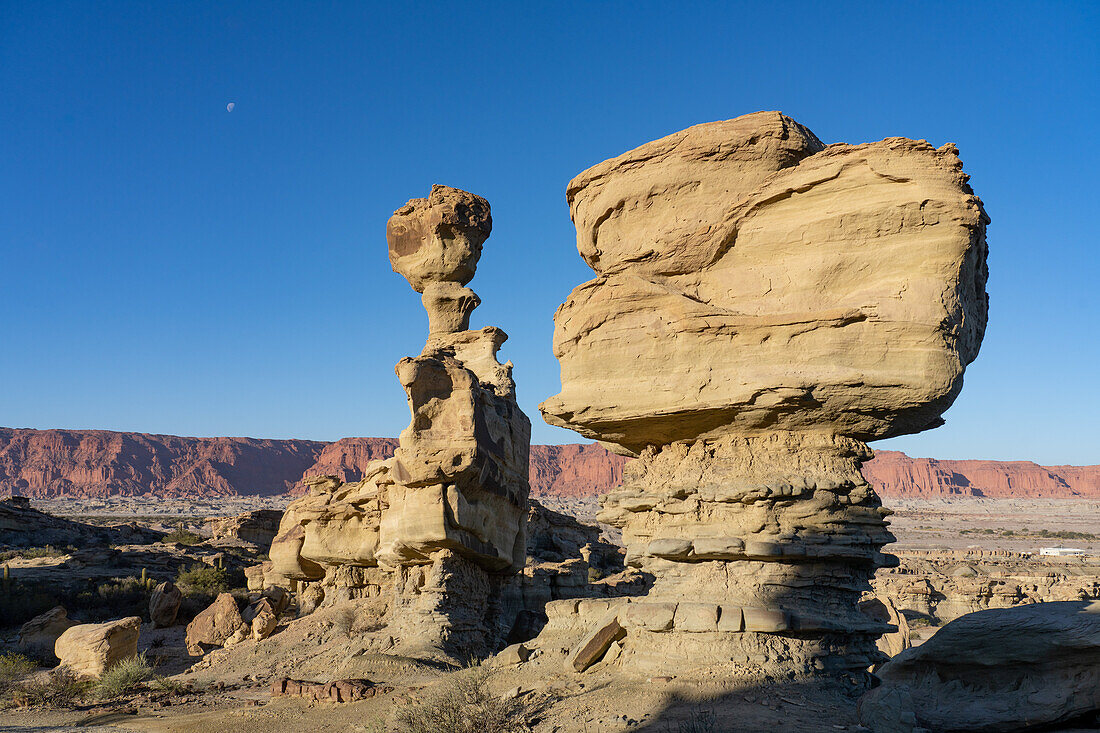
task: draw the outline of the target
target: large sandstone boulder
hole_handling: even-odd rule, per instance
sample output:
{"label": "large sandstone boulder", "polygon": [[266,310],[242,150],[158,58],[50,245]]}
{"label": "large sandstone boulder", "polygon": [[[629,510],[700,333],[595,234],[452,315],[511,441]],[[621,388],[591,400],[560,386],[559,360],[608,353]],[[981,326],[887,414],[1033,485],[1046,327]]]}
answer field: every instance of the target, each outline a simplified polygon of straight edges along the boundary
{"label": "large sandstone boulder", "polygon": [[67,618],[67,610],[61,606],[57,606],[23,624],[20,630],[18,646],[21,651],[43,659],[48,662],[56,658],[54,650],[57,639],[67,630],[77,623]]}
{"label": "large sandstone boulder", "polygon": [[555,316],[554,350],[561,363],[562,393],[541,405],[547,421],[637,452],[643,448],[731,432],[822,429],[865,440],[916,432],[932,427],[961,390],[963,368],[976,357],[987,319],[985,213],[969,186],[954,146],[895,138],[862,145],[823,145],[809,130],[777,112],[760,112],[733,120],[699,125],[643,146],[585,171],[570,183],[567,195],[581,253],[598,277],[576,288]]}
{"label": "large sandstone boulder", "polygon": [[865,695],[860,703],[860,722],[878,733],[904,733],[921,728],[938,732],[975,731],[986,733],[1023,730],[1063,723],[1100,709],[1100,602],[1055,602],[977,612],[954,620],[921,645],[901,653],[877,672],[883,684]]}
{"label": "large sandstone boulder", "polygon": [[123,619],[97,624],[82,624],[73,626],[60,635],[55,644],[55,653],[62,666],[72,671],[76,676],[97,678],[116,663],[136,655],[141,623],[140,617],[128,617]]}
{"label": "large sandstone boulder", "polygon": [[182,593],[171,581],[165,581],[155,587],[150,597],[149,608],[150,618],[155,628],[163,628],[172,626],[175,622],[183,598]]}
{"label": "large sandstone boulder", "polygon": [[193,656],[202,656],[209,648],[223,646],[244,623],[236,602],[230,593],[221,593],[210,606],[196,616],[186,628],[185,642],[188,653]]}

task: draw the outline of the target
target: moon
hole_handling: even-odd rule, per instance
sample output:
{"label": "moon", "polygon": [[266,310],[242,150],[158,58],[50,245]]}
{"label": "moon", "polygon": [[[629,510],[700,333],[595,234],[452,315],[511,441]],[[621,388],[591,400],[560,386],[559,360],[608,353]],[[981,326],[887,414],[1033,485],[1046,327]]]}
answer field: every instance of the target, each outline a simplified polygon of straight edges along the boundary
{"label": "moon", "polygon": [[231,102],[226,105],[226,108],[228,112],[232,112],[233,111],[235,107],[235,102]]}

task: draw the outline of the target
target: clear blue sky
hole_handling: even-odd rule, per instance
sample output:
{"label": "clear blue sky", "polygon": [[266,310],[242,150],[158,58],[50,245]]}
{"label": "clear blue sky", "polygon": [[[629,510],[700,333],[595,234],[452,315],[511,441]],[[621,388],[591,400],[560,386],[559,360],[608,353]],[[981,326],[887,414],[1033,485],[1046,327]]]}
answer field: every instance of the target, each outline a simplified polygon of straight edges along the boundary
{"label": "clear blue sky", "polygon": [[552,314],[571,288],[592,276],[577,254],[564,194],[567,180],[592,164],[690,125],[765,109],[782,109],[827,141],[864,142],[898,135],[956,144],[989,213],[991,319],[985,344],[943,429],[875,445],[929,457],[1028,459],[1046,463],[1100,463],[1100,371],[1096,170],[1100,167],[1100,3],[497,3],[491,4],[14,2],[0,2],[0,426],[114,429],[177,434],[335,439],[347,435],[397,435],[409,418],[392,365],[424,344],[426,320],[417,295],[388,266],[383,228],[392,210],[439,182],[488,197],[495,221],[473,286],[484,299],[473,326],[500,325],[511,335],[501,357],[514,360],[521,404],[534,423],[534,442],[572,442],[578,436],[543,424],[536,404],[558,390],[558,368],[551,352]]}

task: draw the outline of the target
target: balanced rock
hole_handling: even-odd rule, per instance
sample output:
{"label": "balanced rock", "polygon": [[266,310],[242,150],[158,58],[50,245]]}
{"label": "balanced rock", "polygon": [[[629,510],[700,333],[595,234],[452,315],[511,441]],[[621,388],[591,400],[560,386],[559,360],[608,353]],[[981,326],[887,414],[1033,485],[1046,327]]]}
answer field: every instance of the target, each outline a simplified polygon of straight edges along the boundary
{"label": "balanced rock", "polygon": [[973,613],[952,621],[921,645],[902,652],[876,672],[883,684],[867,693],[860,702],[860,723],[878,733],[903,733],[920,728],[948,733],[958,731],[1007,732],[1061,724],[1100,710],[1100,602],[1080,601],[1045,603]]}
{"label": "balanced rock", "polygon": [[490,652],[509,631],[514,613],[499,613],[504,587],[526,561],[525,525],[529,487],[530,422],[517,405],[511,363],[500,364],[495,355],[508,336],[498,327],[468,330],[470,314],[480,301],[466,285],[473,277],[483,243],[492,229],[489,203],[479,196],[444,186],[434,186],[428,198],[409,200],[387,223],[390,264],[421,295],[429,320],[429,335],[421,355],[402,359],[394,370],[406,393],[412,419],[392,457],[369,464],[358,481],[344,482],[334,475],[307,480],[308,495],[288,505],[270,552],[271,568],[264,575],[264,586],[299,583],[299,611],[306,613],[319,603],[389,595],[386,631],[407,653],[439,654],[453,658]]}
{"label": "balanced rock", "polygon": [[57,606],[37,616],[23,624],[20,630],[18,646],[20,650],[48,661],[55,659],[54,649],[57,640],[62,634],[77,623],[67,618],[67,610],[61,606]]}
{"label": "balanced rock", "polygon": [[188,653],[193,656],[202,656],[211,647],[222,647],[244,623],[236,602],[230,593],[220,593],[211,605],[197,615],[186,628],[185,642]]}
{"label": "balanced rock", "polygon": [[555,314],[554,351],[561,365],[562,391],[539,406],[547,422],[574,430],[636,460],[625,467],[623,485],[603,498],[600,521],[621,528],[629,565],[655,578],[647,598],[653,604],[701,603],[667,629],[644,629],[626,638],[622,663],[657,675],[721,663],[742,674],[859,672],[882,659],[874,640],[897,627],[866,615],[857,606],[876,568],[895,562],[880,549],[891,540],[880,501],[860,470],[873,454],[864,441],[932,429],[960,392],[964,368],[977,356],[987,317],[985,215],[953,146],[896,138],[862,145],[824,144],[808,129],[778,112],[764,112],[692,127],[599,164],[575,177],[566,191],[580,252],[597,277],[577,287]]}
{"label": "balanced rock", "polygon": [[123,619],[97,624],[82,624],[71,627],[59,636],[55,644],[55,653],[62,666],[73,672],[78,677],[97,678],[117,662],[136,656],[141,622],[140,617],[128,617]]}
{"label": "balanced rock", "polygon": [[150,597],[149,608],[150,617],[154,628],[164,628],[172,626],[175,622],[182,599],[182,593],[171,581],[165,581],[155,587]]}

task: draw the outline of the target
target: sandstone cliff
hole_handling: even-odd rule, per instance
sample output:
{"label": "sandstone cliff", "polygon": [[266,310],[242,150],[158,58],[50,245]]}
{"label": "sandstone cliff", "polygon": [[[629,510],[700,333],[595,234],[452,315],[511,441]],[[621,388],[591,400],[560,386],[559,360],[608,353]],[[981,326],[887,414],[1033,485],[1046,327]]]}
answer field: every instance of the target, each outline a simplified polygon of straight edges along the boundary
{"label": "sandstone cliff", "polygon": [[[359,481],[369,461],[391,457],[398,441],[392,438],[346,438],[332,443],[298,440],[262,440],[242,438],[191,438],[105,431],[0,429],[0,495],[19,494],[40,498],[59,496],[92,497],[112,494],[205,497],[218,495],[304,493],[304,479],[318,475],[335,475],[342,481]],[[910,457],[898,451],[877,450],[875,459],[863,465],[865,476],[886,497],[984,496],[994,498],[1100,498],[1100,466],[1044,466],[1024,461],[955,461]],[[626,458],[610,453],[597,444],[531,445],[530,480],[533,495],[572,497],[596,496],[620,485]]]}
{"label": "sandstone cliff", "polygon": [[41,498],[68,495],[88,497],[152,494],[169,497],[205,497],[237,494],[274,495],[285,493],[316,460],[325,443],[303,440],[269,440],[245,438],[198,438],[93,430],[43,430],[0,428],[0,495],[19,494]]}
{"label": "sandstone cliff", "polygon": [[1079,498],[1100,499],[1100,466],[1042,466],[1028,461],[941,460],[929,458],[912,458],[901,452],[879,450],[874,460],[864,465],[864,474],[882,495],[891,497],[980,496],[992,498]]}

